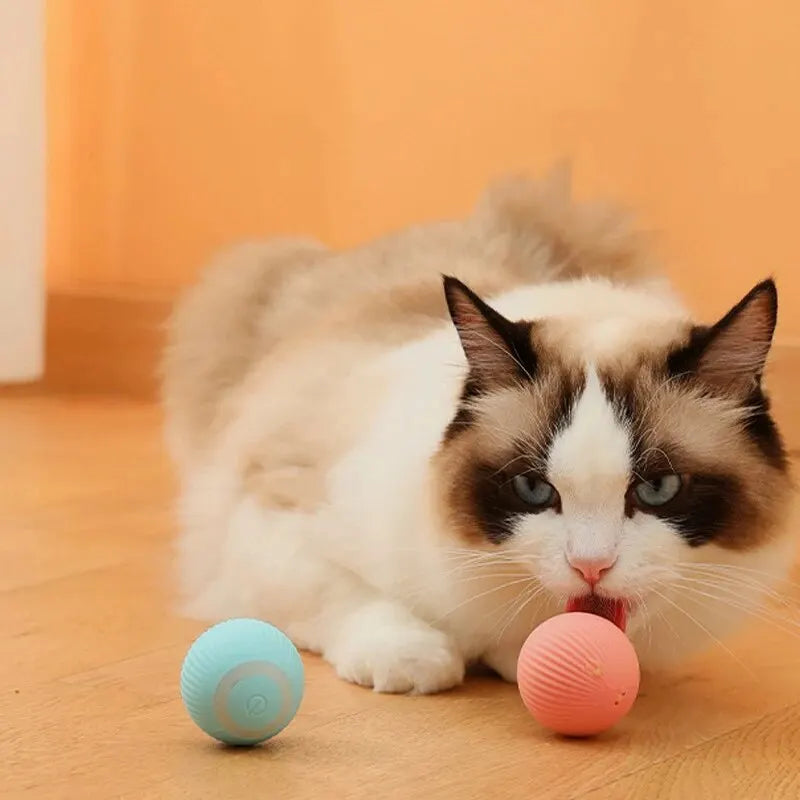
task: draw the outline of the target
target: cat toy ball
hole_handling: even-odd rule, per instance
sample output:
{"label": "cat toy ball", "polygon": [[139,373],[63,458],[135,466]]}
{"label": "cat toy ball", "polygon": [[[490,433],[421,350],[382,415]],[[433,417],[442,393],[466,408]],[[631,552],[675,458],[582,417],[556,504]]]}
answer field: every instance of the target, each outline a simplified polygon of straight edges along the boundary
{"label": "cat toy ball", "polygon": [[537,627],[529,636],[521,650],[518,662],[518,686],[525,706],[540,724],[559,734],[578,737],[595,735],[610,728],[629,712],[638,693],[640,676],[638,660],[633,646],[623,631],[602,616],[582,612],[571,612],[552,617]]}
{"label": "cat toy ball", "polygon": [[232,745],[253,745],[273,737],[289,724],[298,710],[304,692],[304,672],[301,658],[292,643],[281,631],[269,624],[255,619],[240,618],[222,622],[208,629],[194,641],[185,657],[181,671],[180,686],[183,701],[191,718],[206,733],[224,743]]}

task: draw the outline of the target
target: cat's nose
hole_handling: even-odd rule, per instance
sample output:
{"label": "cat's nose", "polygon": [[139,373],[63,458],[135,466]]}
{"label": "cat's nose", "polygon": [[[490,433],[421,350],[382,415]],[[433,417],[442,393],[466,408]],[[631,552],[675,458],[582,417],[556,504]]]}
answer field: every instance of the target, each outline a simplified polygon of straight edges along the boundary
{"label": "cat's nose", "polygon": [[612,568],[616,562],[617,558],[616,554],[607,554],[609,555],[591,556],[568,556],[567,560],[572,568],[591,586],[593,587],[598,583],[602,576]]}

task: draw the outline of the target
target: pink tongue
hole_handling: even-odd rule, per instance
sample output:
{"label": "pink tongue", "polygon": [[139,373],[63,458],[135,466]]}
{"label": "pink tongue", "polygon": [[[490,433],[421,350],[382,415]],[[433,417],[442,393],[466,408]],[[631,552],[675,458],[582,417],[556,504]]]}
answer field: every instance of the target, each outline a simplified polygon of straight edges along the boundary
{"label": "pink tongue", "polygon": [[592,595],[571,597],[567,604],[566,612],[573,612],[577,611],[595,614],[607,619],[624,631],[626,626],[627,618],[627,610],[623,601]]}

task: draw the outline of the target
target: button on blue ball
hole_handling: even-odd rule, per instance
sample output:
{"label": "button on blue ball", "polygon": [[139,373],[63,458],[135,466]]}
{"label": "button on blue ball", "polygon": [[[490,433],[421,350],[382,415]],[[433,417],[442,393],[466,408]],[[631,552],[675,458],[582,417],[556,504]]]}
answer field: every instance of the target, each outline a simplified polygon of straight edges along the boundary
{"label": "button on blue ball", "polygon": [[180,683],[183,701],[191,717],[198,726],[212,737],[230,745],[253,745],[275,736],[294,718],[303,696],[304,686],[304,672],[301,658],[291,641],[277,628],[260,620],[241,618],[222,622],[205,631],[191,646],[183,662]]}

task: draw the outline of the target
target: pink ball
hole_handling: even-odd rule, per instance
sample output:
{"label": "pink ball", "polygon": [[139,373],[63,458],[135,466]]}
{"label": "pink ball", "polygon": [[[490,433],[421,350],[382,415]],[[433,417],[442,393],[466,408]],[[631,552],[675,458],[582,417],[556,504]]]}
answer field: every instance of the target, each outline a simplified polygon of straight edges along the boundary
{"label": "pink ball", "polygon": [[521,650],[518,662],[518,685],[524,704],[540,724],[560,734],[571,736],[590,736],[609,729],[631,710],[639,688],[640,672],[635,650],[624,632],[605,618],[590,613],[572,612],[556,616],[539,625],[529,636]]}

